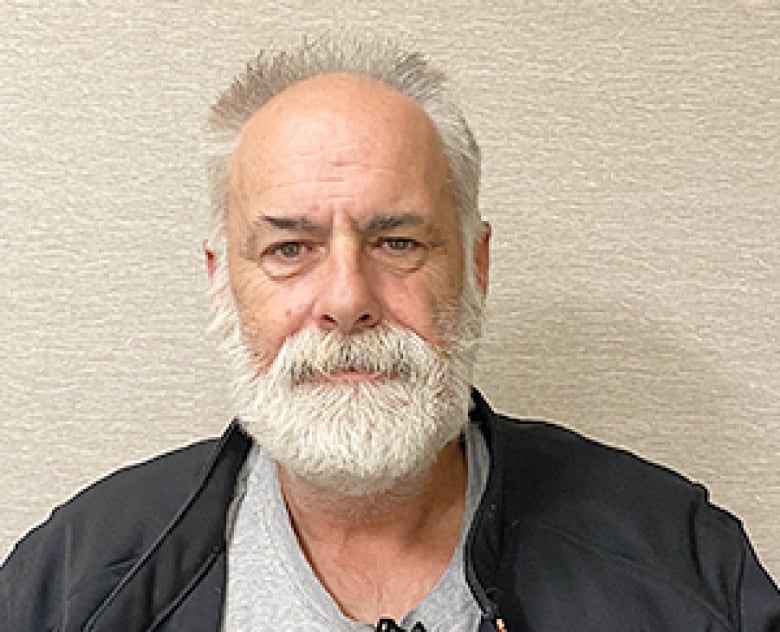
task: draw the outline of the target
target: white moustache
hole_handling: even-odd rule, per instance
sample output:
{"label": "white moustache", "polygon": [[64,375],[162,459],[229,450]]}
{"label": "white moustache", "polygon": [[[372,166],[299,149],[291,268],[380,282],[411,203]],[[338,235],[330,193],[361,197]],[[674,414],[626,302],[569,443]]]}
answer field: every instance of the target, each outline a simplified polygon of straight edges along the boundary
{"label": "white moustache", "polygon": [[430,357],[431,345],[409,330],[390,325],[381,325],[351,335],[307,329],[297,333],[286,340],[268,371],[269,377],[286,381],[290,387],[340,372],[358,372],[380,377],[394,378],[414,381],[423,377],[422,373],[431,370]]}

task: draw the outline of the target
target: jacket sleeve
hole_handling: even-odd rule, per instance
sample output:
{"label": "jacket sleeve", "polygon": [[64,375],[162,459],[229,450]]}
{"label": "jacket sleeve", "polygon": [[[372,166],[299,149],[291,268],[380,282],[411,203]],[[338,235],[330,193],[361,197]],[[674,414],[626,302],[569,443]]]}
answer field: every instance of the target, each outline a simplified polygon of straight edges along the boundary
{"label": "jacket sleeve", "polygon": [[746,537],[745,540],[745,553],[740,584],[741,632],[780,632],[780,592],[759,562],[755,553]]}

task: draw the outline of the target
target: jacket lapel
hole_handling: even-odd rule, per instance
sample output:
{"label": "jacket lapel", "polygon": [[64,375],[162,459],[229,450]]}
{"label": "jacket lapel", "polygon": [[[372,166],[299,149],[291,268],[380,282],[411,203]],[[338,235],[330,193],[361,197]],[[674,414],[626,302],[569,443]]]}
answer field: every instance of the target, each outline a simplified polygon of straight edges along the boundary
{"label": "jacket lapel", "polygon": [[226,516],[232,499],[236,480],[252,442],[235,421],[223,436],[212,458],[207,464],[187,500],[165,530],[100,606],[84,628],[85,632],[143,632],[164,629],[166,623],[184,603],[195,612],[214,614],[208,624],[193,613],[192,620],[181,629],[217,631],[220,622],[225,581],[225,546]]}

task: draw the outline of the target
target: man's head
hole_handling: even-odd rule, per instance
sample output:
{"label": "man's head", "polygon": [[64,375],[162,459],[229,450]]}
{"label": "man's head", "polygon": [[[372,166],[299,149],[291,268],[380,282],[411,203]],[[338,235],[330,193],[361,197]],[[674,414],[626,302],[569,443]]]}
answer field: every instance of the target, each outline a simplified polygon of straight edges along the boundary
{"label": "man's head", "polygon": [[479,165],[476,145],[462,118],[443,92],[442,79],[417,56],[405,56],[392,49],[350,47],[349,53],[321,45],[263,63],[259,58],[215,106],[212,124],[235,135],[223,163],[214,165],[215,265],[213,272],[217,319],[234,366],[237,412],[247,428],[289,472],[344,495],[376,494],[421,476],[465,424],[469,386],[487,274],[487,234],[482,231],[476,206]]}

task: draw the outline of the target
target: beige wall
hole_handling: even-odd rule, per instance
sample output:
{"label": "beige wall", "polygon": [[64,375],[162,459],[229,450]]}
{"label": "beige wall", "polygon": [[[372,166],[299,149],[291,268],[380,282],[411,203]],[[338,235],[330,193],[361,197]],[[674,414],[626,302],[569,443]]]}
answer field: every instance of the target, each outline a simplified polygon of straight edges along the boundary
{"label": "beige wall", "polygon": [[485,154],[483,212],[494,224],[495,243],[488,332],[478,382],[497,406],[515,414],[550,418],[665,463],[708,485],[716,501],[742,516],[767,567],[780,576],[780,344],[776,315],[780,306],[780,160],[780,8],[776,2],[631,2],[549,3],[438,1],[391,2],[101,1],[38,3],[6,0],[0,9],[2,71],[0,349],[3,366],[0,458],[0,552],[75,490],[117,466],[220,430],[227,421],[222,376],[212,342],[204,338],[206,284],[199,253],[206,226],[200,131],[209,101],[258,47],[283,45],[339,25],[388,34],[428,51],[456,77],[456,87]]}

